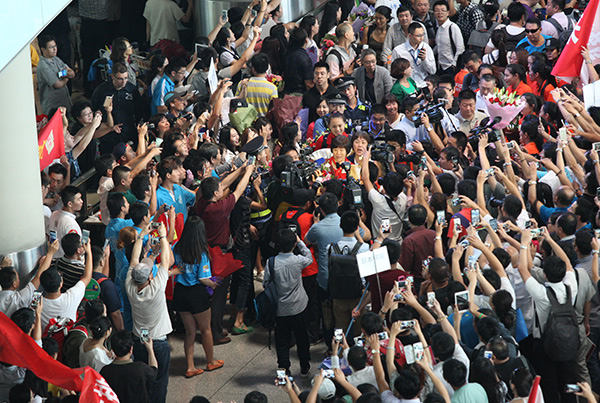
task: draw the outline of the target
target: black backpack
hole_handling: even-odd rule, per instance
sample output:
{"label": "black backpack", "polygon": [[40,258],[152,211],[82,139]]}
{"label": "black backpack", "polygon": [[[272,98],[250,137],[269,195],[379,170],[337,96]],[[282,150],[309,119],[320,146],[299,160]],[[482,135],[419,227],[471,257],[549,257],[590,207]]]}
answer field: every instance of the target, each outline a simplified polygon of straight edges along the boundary
{"label": "black backpack", "polygon": [[362,294],[363,284],[359,273],[356,255],[362,245],[358,240],[351,251],[346,245],[341,251],[337,243],[332,243],[330,246],[328,262],[328,285],[329,293],[333,299],[352,299],[359,298]]}
{"label": "black backpack", "polygon": [[573,20],[567,16],[568,24],[567,28],[563,28],[561,24],[555,19],[552,17],[545,20],[552,24],[556,30],[558,34],[559,38],[558,38],[561,48],[565,47],[569,40],[574,28]]}
{"label": "black backpack", "polygon": [[271,332],[275,327],[278,303],[278,295],[274,279],[274,261],[275,257],[270,257],[267,262],[266,269],[269,270],[269,281],[264,286],[264,290],[254,298],[254,305],[256,313],[256,322],[261,326],[268,330],[269,334],[268,341],[269,350],[271,343]]}
{"label": "black backpack", "polygon": [[514,35],[509,34],[506,27],[501,28],[505,31],[505,36],[504,43],[507,51],[514,51],[517,45],[522,39],[526,37],[526,35],[525,31],[521,32],[520,34]]}
{"label": "black backpack", "polygon": [[[297,219],[306,212],[303,209],[298,207],[289,207],[281,216],[277,228],[277,230],[274,235],[277,237],[279,230],[286,229],[292,229],[301,238],[301,232],[300,225]],[[290,211],[296,211],[292,217],[288,218],[287,216]]]}
{"label": "black backpack", "polygon": [[551,360],[557,362],[566,362],[575,360],[578,354],[580,345],[579,328],[575,311],[571,301],[571,291],[569,286],[565,284],[567,296],[564,304],[559,303],[552,288],[546,286],[546,293],[551,306],[546,323],[544,327],[541,339],[543,344],[544,350]]}

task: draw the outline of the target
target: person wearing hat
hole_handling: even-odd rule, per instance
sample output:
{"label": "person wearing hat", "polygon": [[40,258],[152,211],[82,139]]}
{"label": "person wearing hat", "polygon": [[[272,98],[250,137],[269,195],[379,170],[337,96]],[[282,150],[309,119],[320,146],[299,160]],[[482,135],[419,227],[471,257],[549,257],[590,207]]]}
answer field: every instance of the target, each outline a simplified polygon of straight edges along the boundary
{"label": "person wearing hat", "polygon": [[165,402],[169,377],[170,355],[170,347],[166,336],[172,332],[171,322],[168,311],[165,292],[168,279],[170,275],[169,268],[172,257],[171,249],[167,239],[165,226],[161,223],[158,229],[158,237],[160,245],[161,262],[158,266],[158,272],[153,276],[153,267],[156,256],[152,255],[140,261],[142,250],[143,239],[150,233],[150,226],[145,226],[138,235],[134,244],[131,257],[130,266],[125,282],[125,288],[132,309],[134,344],[133,348],[135,360],[148,363],[148,353],[141,337],[147,330],[148,339],[152,339],[153,350],[158,363],[158,373],[155,381],[151,386],[152,401]]}
{"label": "person wearing hat", "polygon": [[187,105],[187,104],[184,98],[186,91],[181,94],[175,91],[171,91],[164,95],[164,103],[167,110],[166,117],[171,123],[176,121],[183,113]]}
{"label": "person wearing hat", "polygon": [[559,40],[554,38],[549,38],[551,39],[546,40],[545,53],[549,64],[553,66],[556,62],[557,61],[560,54],[560,44]]}
{"label": "person wearing hat", "polygon": [[364,121],[368,119],[370,106],[361,101],[358,96],[356,83],[354,77],[348,76],[343,76],[334,81],[335,86],[338,91],[346,96],[347,100],[347,104],[344,113],[344,117],[350,121]]}
{"label": "person wearing hat", "polygon": [[326,115],[316,120],[313,132],[313,136],[315,139],[324,134],[327,130],[329,123],[330,116],[334,113],[338,113],[344,115],[346,108],[347,102],[347,98],[345,94],[337,92],[339,93],[330,94],[327,98],[327,103],[329,107],[329,114]]}

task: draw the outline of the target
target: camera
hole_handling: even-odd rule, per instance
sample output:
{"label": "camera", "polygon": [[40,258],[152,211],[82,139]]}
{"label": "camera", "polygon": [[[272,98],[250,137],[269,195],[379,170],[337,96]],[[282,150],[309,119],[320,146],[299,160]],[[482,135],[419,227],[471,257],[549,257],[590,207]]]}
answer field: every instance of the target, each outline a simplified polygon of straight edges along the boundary
{"label": "camera", "polygon": [[281,173],[281,184],[283,188],[293,189],[298,188],[310,188],[313,178],[313,176],[317,170],[316,165],[312,162],[300,160],[301,161],[295,161]]}
{"label": "camera", "polygon": [[432,104],[428,103],[422,106],[416,111],[414,116],[411,119],[415,127],[422,126],[421,117],[424,112],[429,118],[431,124],[435,123],[439,123],[443,119],[443,115],[442,108],[445,104],[445,102],[441,102],[437,104]]}
{"label": "camera", "polygon": [[499,198],[491,197],[489,200],[489,202],[490,206],[494,208],[498,208],[502,206],[504,202],[504,198]]}
{"label": "camera", "polygon": [[376,140],[373,147],[371,152],[371,156],[374,161],[378,161],[384,163],[392,163],[394,160],[394,153],[395,147],[388,144],[382,140]]}
{"label": "camera", "polygon": [[414,152],[410,154],[406,153],[401,153],[397,156],[396,161],[399,162],[404,162],[409,163],[418,164],[422,162],[421,155],[422,157],[422,152]]}

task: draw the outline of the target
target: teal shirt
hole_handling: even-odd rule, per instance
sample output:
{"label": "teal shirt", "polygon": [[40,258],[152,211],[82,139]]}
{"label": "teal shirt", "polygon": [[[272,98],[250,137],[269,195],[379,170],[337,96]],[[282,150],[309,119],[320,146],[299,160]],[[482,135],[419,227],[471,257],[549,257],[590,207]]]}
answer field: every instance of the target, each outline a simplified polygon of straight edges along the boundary
{"label": "teal shirt", "polygon": [[399,80],[394,83],[390,92],[396,97],[399,103],[402,103],[403,99],[410,95],[411,95],[417,92],[417,86],[414,80],[408,77],[409,87],[405,87],[401,84]]}
{"label": "teal shirt", "polygon": [[456,391],[455,391],[451,399],[451,403],[488,403],[487,395],[484,388],[480,384],[476,383],[468,383]]}

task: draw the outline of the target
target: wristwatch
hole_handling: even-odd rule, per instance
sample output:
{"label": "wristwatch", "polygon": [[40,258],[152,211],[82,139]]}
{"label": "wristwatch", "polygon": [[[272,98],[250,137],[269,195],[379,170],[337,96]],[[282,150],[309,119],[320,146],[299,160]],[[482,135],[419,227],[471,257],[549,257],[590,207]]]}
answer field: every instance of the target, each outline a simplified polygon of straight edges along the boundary
{"label": "wristwatch", "polygon": [[371,352],[373,355],[378,354],[380,353],[379,349],[372,349]]}
{"label": "wristwatch", "polygon": [[431,125],[425,128],[427,129],[425,130],[429,131],[433,131],[433,127]]}

